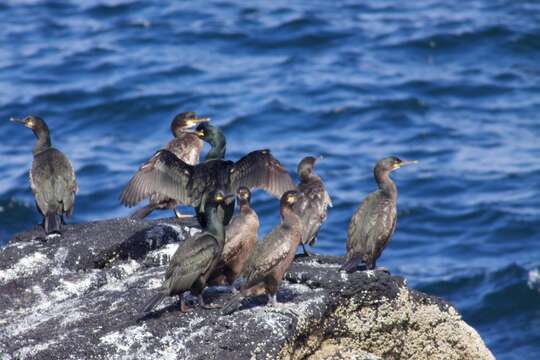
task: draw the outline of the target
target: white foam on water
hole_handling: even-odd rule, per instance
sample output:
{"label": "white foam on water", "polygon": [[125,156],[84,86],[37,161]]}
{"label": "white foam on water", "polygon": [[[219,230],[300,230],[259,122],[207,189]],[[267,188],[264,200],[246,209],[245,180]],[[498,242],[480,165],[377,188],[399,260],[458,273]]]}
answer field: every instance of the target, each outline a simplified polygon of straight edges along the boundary
{"label": "white foam on water", "polygon": [[540,291],[540,272],[537,268],[528,272],[528,278],[527,283],[529,288],[533,290]]}

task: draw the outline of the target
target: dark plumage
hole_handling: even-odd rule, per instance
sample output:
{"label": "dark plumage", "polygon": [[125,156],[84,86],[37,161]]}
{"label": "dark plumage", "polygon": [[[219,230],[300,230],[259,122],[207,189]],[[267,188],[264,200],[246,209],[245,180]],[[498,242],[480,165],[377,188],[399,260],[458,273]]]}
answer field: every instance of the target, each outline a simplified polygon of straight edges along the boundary
{"label": "dark plumage", "polygon": [[[211,158],[193,167],[179,159],[171,152],[167,150],[158,151],[133,177],[125,188],[121,197],[122,203],[127,206],[132,206],[149,196],[159,194],[176,200],[195,208],[200,225],[205,227],[204,210],[209,193],[217,189],[224,189],[228,194],[235,193],[238,188],[242,186],[249,188],[261,188],[279,198],[285,191],[295,188],[286,169],[271,154],[269,150],[259,150],[251,152],[236,162],[227,161],[220,158],[225,152],[225,144],[224,139],[209,138],[209,132],[203,131],[200,124],[196,132],[203,140],[216,145],[212,145]],[[229,223],[234,213],[234,202],[226,208],[225,223]],[[204,123],[206,129],[211,128],[218,134],[219,130]]]}
{"label": "dark plumage", "polygon": [[302,233],[302,225],[300,219],[293,210],[293,206],[298,199],[299,195],[298,191],[288,191],[282,196],[280,206],[281,220],[281,224],[274,228],[272,232],[265,237],[263,241],[258,243],[254,251],[248,261],[242,274],[245,278],[245,282],[242,286],[239,294],[233,297],[222,310],[226,314],[230,314],[238,308],[243,297],[265,294],[269,297],[270,306],[276,304],[276,295],[285,274],[294,259],[297,247],[301,241]]}
{"label": "dark plumage", "polygon": [[183,300],[183,293],[190,290],[193,295],[198,296],[200,307],[209,308],[204,302],[202,294],[209,276],[220,259],[225,240],[224,219],[224,207],[234,199],[232,195],[226,196],[220,191],[210,193],[205,213],[207,224],[203,231],[181,242],[172,259],[165,274],[165,279],[162,287],[156,295],[151,298],[143,308],[142,312],[146,313],[150,311],[166,296],[178,295],[181,299],[181,311],[186,312],[187,308]]}
{"label": "dark plumage", "polygon": [[63,215],[65,214],[68,218],[72,215],[76,193],[78,189],[73,168],[68,158],[60,151],[51,146],[50,132],[48,127],[44,120],[35,116],[28,116],[23,119],[18,119],[12,118],[11,121],[22,124],[32,130],[37,139],[37,141],[33,148],[33,160],[30,172],[30,185],[35,198],[37,208],[43,217],[43,224],[46,234],[61,233],[61,226],[64,222]]}
{"label": "dark plumage", "polygon": [[342,269],[348,272],[354,272],[357,268],[359,263],[363,262],[369,270],[376,268],[376,261],[380,256],[387,245],[395,229],[397,220],[397,189],[395,184],[391,179],[389,175],[392,171],[409,164],[416,163],[416,161],[403,161],[396,157],[387,157],[377,162],[374,171],[374,176],[378,185],[379,189],[366,197],[350,221],[348,232],[347,251],[347,260]]}
{"label": "dark plumage", "polygon": [[237,199],[239,206],[239,211],[233,218],[231,222],[226,228],[225,244],[221,258],[210,278],[209,283],[217,285],[232,285],[242,271],[246,262],[256,245],[259,227],[259,220],[257,214],[250,206],[251,193],[246,187],[240,187],[237,191]]}
{"label": "dark plumage", "polygon": [[[178,158],[191,165],[195,165],[199,162],[199,158],[203,143],[195,133],[188,131],[192,127],[203,122],[208,122],[210,118],[198,118],[194,112],[185,112],[176,115],[171,124],[171,131],[174,137],[164,148],[172,153]],[[182,217],[176,208],[180,205],[180,202],[169,197],[157,193],[150,195],[149,204],[137,210],[130,216],[131,218],[142,219],[149,215],[156,209],[170,209],[174,211],[176,217]]]}
{"label": "dark plumage", "polygon": [[298,173],[300,180],[297,189],[301,195],[298,202],[295,205],[293,209],[299,216],[303,224],[302,241],[303,250],[306,255],[310,254],[305,247],[305,243],[311,246],[314,244],[320,228],[322,224],[327,218],[327,208],[332,206],[332,201],[320,177],[314,171],[314,164],[321,159],[309,156],[302,159],[298,166]]}

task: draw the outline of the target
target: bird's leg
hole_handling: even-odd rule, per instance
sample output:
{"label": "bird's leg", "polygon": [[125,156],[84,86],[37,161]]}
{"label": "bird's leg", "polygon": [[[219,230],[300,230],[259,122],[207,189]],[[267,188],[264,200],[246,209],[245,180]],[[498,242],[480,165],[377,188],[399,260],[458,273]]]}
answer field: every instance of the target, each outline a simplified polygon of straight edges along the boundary
{"label": "bird's leg", "polygon": [[277,298],[276,294],[267,294],[268,298],[268,306],[271,307],[275,307],[277,304]]}
{"label": "bird's leg", "polygon": [[304,254],[299,254],[295,255],[295,258],[307,257],[311,256],[311,254],[306,248],[304,243],[302,243],[303,253]]}
{"label": "bird's leg", "polygon": [[212,309],[218,309],[223,307],[222,305],[216,304],[206,304],[203,297],[203,293],[201,292],[202,293],[198,295],[198,299],[199,305],[201,308],[209,310]]}
{"label": "bird's leg", "polygon": [[303,251],[304,251],[304,255],[309,257],[310,255],[311,257],[311,254],[306,248],[304,243],[302,243]]}

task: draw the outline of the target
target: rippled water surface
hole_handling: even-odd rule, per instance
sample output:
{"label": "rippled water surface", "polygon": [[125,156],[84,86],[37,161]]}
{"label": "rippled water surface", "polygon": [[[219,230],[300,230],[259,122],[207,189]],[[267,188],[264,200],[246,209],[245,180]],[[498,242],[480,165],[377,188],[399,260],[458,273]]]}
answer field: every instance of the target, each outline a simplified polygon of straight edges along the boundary
{"label": "rippled water surface", "polygon": [[[304,154],[325,155],[318,169],[327,184],[335,204],[320,234],[317,250],[327,254],[343,254],[348,219],[362,198],[375,188],[371,170],[376,160],[392,153],[421,163],[393,174],[400,190],[398,227],[393,240],[379,263],[406,277],[415,288],[449,299],[479,331],[498,359],[540,359],[540,254],[538,247],[540,228],[540,4],[537,0],[429,1],[256,1],[170,2],[122,0],[94,1],[6,1],[0,2],[0,204],[0,242],[39,221],[28,184],[33,136],[29,130],[6,121],[11,116],[42,115],[52,128],[53,144],[68,154],[76,168],[80,187],[73,221],[80,222],[127,215],[130,211],[119,204],[117,197],[136,167],[170,139],[169,122],[177,112],[191,110],[211,117],[228,135],[228,156],[234,160],[251,150],[267,147],[292,171]],[[254,205],[262,219],[264,233],[278,222],[277,201],[258,192]]]}

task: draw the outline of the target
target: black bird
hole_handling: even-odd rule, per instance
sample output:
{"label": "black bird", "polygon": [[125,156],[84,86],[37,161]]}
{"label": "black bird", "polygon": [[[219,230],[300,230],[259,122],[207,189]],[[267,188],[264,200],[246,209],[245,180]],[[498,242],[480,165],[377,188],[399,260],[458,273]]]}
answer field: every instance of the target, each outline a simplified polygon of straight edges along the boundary
{"label": "black bird", "polygon": [[[234,194],[239,187],[243,186],[250,189],[260,188],[279,198],[286,191],[295,188],[292,180],[286,169],[271,154],[269,150],[259,150],[251,152],[236,162],[229,161],[222,159],[225,153],[225,141],[223,135],[220,140],[215,134],[221,133],[218,129],[207,124],[200,124],[196,132],[200,138],[213,144],[210,153],[211,158],[195,166],[190,165],[179,159],[171,152],[167,150],[160,150],[134,175],[124,190],[121,199],[122,203],[127,206],[133,206],[145,198],[155,194],[159,194],[176,200],[195,208],[198,220],[201,226],[205,227],[204,210],[209,193],[218,189],[224,189],[227,194]],[[234,213],[234,201],[226,209],[225,224],[229,223]]]}
{"label": "black bird", "polygon": [[239,206],[239,211],[233,218],[231,222],[226,228],[225,243],[221,259],[210,277],[209,284],[222,285],[232,285],[241,273],[244,268],[246,262],[256,246],[259,227],[259,220],[257,214],[250,206],[251,193],[248,188],[240,187],[237,191],[237,198]]}
{"label": "black bird", "polygon": [[[199,162],[199,158],[203,143],[195,133],[188,131],[192,127],[203,122],[208,122],[210,118],[202,117],[197,117],[194,112],[184,112],[175,116],[171,124],[171,131],[174,137],[164,148],[186,163],[191,165],[195,165]],[[183,217],[177,209],[181,202],[156,193],[151,195],[149,200],[149,204],[134,212],[130,217],[137,219],[142,219],[148,216],[153,211],[157,209],[169,209],[173,210],[177,218]]]}
{"label": "black bird", "polygon": [[313,246],[322,223],[326,220],[327,216],[328,206],[332,207],[332,202],[323,182],[319,176],[314,172],[314,166],[322,157],[316,158],[308,155],[299,163],[297,171],[300,179],[297,189],[301,194],[300,198],[293,208],[295,212],[299,215],[303,225],[302,244],[303,250],[305,255],[310,255],[305,246],[305,244]]}
{"label": "black bird", "polygon": [[240,289],[240,293],[233,297],[225,306],[223,310],[223,314],[230,314],[239,308],[242,299],[248,296],[267,294],[270,306],[276,305],[276,295],[283,279],[283,276],[290,266],[295,256],[297,247],[301,241],[302,235],[302,226],[301,221],[297,214],[294,212],[293,207],[300,195],[297,191],[288,191],[282,196],[280,204],[281,223],[269,234],[265,237],[263,241],[258,243],[253,253],[249,259],[242,274],[245,279],[245,282]]}
{"label": "black bird", "polygon": [[209,196],[205,212],[207,219],[207,225],[202,232],[198,233],[181,243],[173,256],[166,272],[163,285],[159,292],[150,299],[143,308],[142,313],[146,313],[150,311],[167,296],[179,295],[181,302],[181,312],[188,312],[187,307],[183,299],[183,293],[189,291],[194,295],[198,296],[199,305],[204,308],[212,308],[204,303],[203,292],[206,286],[207,279],[220,259],[225,240],[224,213],[224,207],[234,200],[234,195],[225,196],[221,191],[212,191]]}
{"label": "black bird", "polygon": [[43,217],[43,225],[47,235],[61,232],[61,226],[64,222],[64,213],[68,218],[72,215],[76,193],[78,189],[74,170],[68,158],[60,151],[51,146],[50,130],[44,120],[36,116],[28,116],[23,119],[12,118],[11,121],[22,124],[32,130],[37,139],[37,141],[33,148],[33,159],[29,177],[31,189],[34,195],[37,209]]}
{"label": "black bird", "polygon": [[214,160],[224,160],[226,153],[226,139],[223,133],[220,129],[209,124],[204,123],[197,126],[195,132],[200,139],[206,141],[211,147],[205,158],[205,161]]}
{"label": "black bird", "polygon": [[397,219],[397,187],[388,174],[393,171],[407,165],[416,163],[418,161],[403,161],[396,157],[387,157],[377,162],[374,171],[374,176],[379,188],[367,196],[351,219],[348,230],[347,253],[347,260],[341,269],[353,273],[357,268],[360,262],[364,263],[369,271],[375,269],[377,260],[388,243],[395,230]]}

